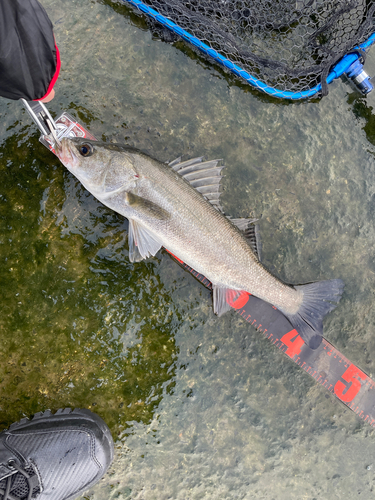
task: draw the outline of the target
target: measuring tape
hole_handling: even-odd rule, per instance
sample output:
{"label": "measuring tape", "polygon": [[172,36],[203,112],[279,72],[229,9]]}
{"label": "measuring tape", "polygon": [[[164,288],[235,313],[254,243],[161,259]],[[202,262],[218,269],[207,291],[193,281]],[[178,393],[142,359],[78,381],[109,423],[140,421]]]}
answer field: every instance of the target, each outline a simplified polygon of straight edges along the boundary
{"label": "measuring tape", "polygon": [[[285,317],[277,308],[246,292],[235,295],[232,300],[229,293],[227,301],[232,308],[266,338],[277,347],[317,382],[333,394],[364,421],[375,428],[375,382],[342,354],[324,338],[317,349],[313,350],[307,345]],[[208,288],[212,289],[212,285],[207,278],[198,273],[189,266],[168,251],[182,266],[192,274],[203,284]]]}
{"label": "measuring tape", "polygon": [[[270,304],[245,292],[227,295],[227,302],[243,318],[273,344],[277,347],[317,382],[333,394],[364,421],[375,427],[375,382],[358,367],[352,363],[324,338],[316,350],[311,350],[298,333],[280,311]],[[83,137],[96,140],[84,127],[77,122],[67,113],[63,113],[56,121],[58,138],[67,137]],[[193,269],[167,250],[180,264],[208,288],[212,290],[212,285],[208,279]],[[48,148],[55,153],[51,138],[43,135],[40,140]]]}

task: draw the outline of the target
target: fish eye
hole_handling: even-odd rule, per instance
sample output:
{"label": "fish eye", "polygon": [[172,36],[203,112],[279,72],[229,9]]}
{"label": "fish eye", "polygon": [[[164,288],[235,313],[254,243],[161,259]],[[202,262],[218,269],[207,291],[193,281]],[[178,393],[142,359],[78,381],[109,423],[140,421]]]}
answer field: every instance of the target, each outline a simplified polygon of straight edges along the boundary
{"label": "fish eye", "polygon": [[82,156],[87,157],[92,155],[94,151],[94,149],[91,144],[81,144],[78,149],[79,151]]}

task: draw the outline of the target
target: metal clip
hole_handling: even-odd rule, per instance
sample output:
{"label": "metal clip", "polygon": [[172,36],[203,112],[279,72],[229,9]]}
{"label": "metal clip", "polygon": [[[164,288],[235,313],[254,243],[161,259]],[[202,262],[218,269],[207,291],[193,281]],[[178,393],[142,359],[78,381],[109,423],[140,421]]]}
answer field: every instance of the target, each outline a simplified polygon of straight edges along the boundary
{"label": "metal clip", "polygon": [[39,129],[42,135],[52,136],[55,143],[60,146],[60,143],[56,136],[57,127],[52,117],[43,103],[39,101],[26,101],[25,99],[21,99],[26,110]]}

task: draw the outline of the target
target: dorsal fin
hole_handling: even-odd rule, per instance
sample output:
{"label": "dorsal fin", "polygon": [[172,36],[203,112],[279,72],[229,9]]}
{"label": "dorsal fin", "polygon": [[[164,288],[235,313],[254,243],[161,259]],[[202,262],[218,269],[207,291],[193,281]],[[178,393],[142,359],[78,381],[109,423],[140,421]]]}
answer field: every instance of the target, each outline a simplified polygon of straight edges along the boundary
{"label": "dorsal fin", "polygon": [[181,162],[181,157],[180,157],[169,163],[169,166],[175,171],[177,171],[187,166],[196,164],[197,163],[202,162],[203,158],[204,157],[200,157],[194,158]]}
{"label": "dorsal fin", "polygon": [[238,227],[243,233],[248,243],[251,247],[254,252],[257,256],[259,261],[261,261],[261,243],[259,233],[259,226],[253,223],[258,219],[245,219],[247,218],[232,219],[231,217],[227,217],[230,221]]}
{"label": "dorsal fin", "polygon": [[198,191],[216,208],[222,212],[222,208],[220,204],[220,185],[222,177],[221,172],[224,166],[218,166],[219,160],[203,161],[203,157],[200,157],[181,162],[181,158],[179,158],[170,163],[169,166],[186,180]]}

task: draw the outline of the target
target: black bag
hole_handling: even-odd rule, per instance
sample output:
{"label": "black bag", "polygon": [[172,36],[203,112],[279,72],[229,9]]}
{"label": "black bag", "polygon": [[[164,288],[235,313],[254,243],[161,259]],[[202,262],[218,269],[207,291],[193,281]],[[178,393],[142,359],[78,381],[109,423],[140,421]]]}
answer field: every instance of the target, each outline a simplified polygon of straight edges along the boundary
{"label": "black bag", "polygon": [[0,0],[0,96],[15,100],[22,98],[29,100],[36,100],[45,97],[52,89],[57,78],[60,67],[60,60],[53,33],[52,24],[44,9],[37,0]]}

